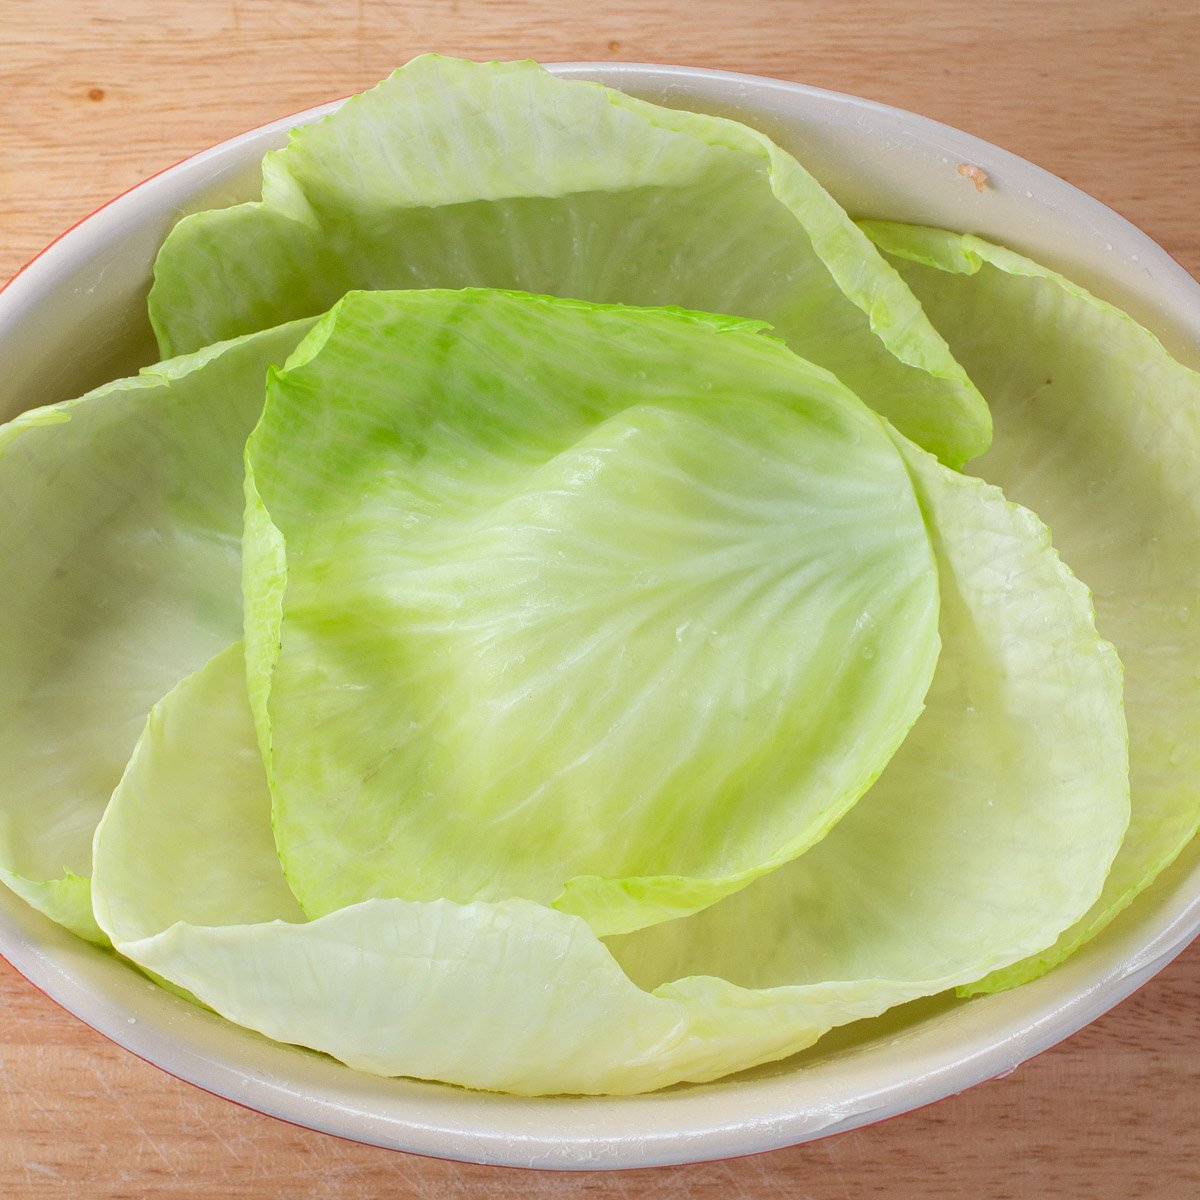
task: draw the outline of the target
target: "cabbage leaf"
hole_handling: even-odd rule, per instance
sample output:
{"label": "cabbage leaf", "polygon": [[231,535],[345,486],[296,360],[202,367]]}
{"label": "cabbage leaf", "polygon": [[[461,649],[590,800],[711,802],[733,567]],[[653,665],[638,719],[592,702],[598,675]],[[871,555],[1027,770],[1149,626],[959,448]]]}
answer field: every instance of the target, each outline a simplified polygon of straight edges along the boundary
{"label": "cabbage leaf", "polygon": [[972,469],[1039,513],[1052,528],[1059,552],[1094,593],[1098,628],[1117,648],[1125,667],[1125,704],[1129,727],[1132,812],[1129,830],[1100,900],[1052,948],[986,980],[979,990],[997,990],[1037,977],[1099,932],[1174,860],[1200,827],[1200,424],[1200,375],[1171,356],[1152,334],[1124,313],[1053,272],[980,238],[919,227],[865,222],[868,233],[887,251],[992,405],[997,439]]}
{"label": "cabbage leaf", "polygon": [[937,659],[937,576],[927,530],[904,463],[881,420],[830,376],[739,319],[483,291],[350,293],[271,379],[262,419],[247,445],[250,505],[244,561],[250,684],[274,796],[276,837],[287,878],[310,916],[374,896],[464,901],[524,897],[585,916],[599,933],[617,933],[699,909],[812,846],[876,778],[917,717]]}
{"label": "cabbage leaf", "polygon": [[758,132],[733,121],[651,105],[593,83],[558,79],[531,62],[477,64],[426,54],[319,122],[293,132],[288,146],[265,157],[262,200],[185,218],[169,234],[156,262],[150,310],[164,356],[327,310],[351,289],[494,287],[645,306],[677,306],[764,319],[799,353],[829,369],[910,437],[955,467],[987,448],[990,428],[987,408],[903,284],[831,197],[798,162]]}
{"label": "cabbage leaf", "polygon": [[24,413],[0,429],[0,558],[5,564],[4,602],[0,612],[0,879],[42,912],[89,940],[104,941],[91,916],[88,879],[94,828],[119,778],[152,704],[241,632],[239,597],[243,444],[260,413],[267,366],[286,357],[312,322],[303,321],[148,368],[139,376],[106,385],[77,400]]}

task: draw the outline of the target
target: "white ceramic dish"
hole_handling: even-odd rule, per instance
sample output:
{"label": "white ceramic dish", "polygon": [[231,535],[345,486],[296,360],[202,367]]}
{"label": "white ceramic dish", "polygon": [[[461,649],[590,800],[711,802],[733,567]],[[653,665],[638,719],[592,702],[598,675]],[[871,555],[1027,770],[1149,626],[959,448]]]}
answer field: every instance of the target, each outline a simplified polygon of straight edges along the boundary
{"label": "white ceramic dish", "polygon": [[[940,998],[907,1006],[873,1022],[837,1031],[803,1055],[719,1082],[636,1097],[532,1099],[475,1093],[449,1086],[363,1076],[319,1055],[274,1044],[183,1003],[102,952],[73,938],[0,888],[0,952],[37,986],[98,1031],[173,1074],[251,1108],[348,1138],[440,1157],[514,1166],[565,1168],[630,1167],[719,1158],[765,1150],[864,1125],[925,1104],[1009,1070],[1093,1020],[1148,980],[1200,932],[1200,847],[1194,846],[1128,912],[1068,963],[1035,982],[1010,992],[963,1002]],[[789,83],[689,68],[620,64],[562,64],[551,68],[562,76],[596,79],[656,102],[728,115],[755,125],[801,157],[853,214],[925,222],[984,234],[1057,268],[1140,318],[1182,359],[1200,366],[1200,287],[1165,252],[1118,215],[1054,176],[1004,151],[933,121],[866,101]],[[152,259],[165,232],[182,213],[255,196],[261,155],[284,141],[287,129],[331,110],[324,106],[242,135],[167,170],[123,195],[62,236],[0,292],[0,420],[24,408],[69,397],[154,359],[144,304]],[[990,179],[982,193],[958,172],[959,163],[981,166]]]}

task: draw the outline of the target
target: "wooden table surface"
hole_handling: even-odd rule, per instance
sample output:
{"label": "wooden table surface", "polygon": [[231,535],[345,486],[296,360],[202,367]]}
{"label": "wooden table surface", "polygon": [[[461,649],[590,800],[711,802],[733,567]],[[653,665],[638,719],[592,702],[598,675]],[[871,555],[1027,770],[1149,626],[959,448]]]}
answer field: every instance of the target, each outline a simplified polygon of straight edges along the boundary
{"label": "wooden table surface", "polygon": [[[1200,65],[1200,0],[1158,3],[1064,0],[929,0],[924,4],[885,0],[762,0],[747,4],[632,0],[458,2],[436,0],[0,0],[0,279],[6,278],[54,236],[100,203],[168,164],[248,127],[373,84],[394,66],[429,48],[472,57],[676,62],[777,76],[870,97],[955,124],[1049,168],[1122,212],[1200,276]],[[631,1173],[554,1175],[442,1163],[344,1142],[245,1111],[166,1076],[94,1034],[0,964],[0,1195],[111,1197],[742,1197],[1191,1197],[1200,1195],[1200,1020],[1200,943],[1137,994],[1085,1031],[1008,1076],[889,1123],[804,1146],[729,1162]]]}

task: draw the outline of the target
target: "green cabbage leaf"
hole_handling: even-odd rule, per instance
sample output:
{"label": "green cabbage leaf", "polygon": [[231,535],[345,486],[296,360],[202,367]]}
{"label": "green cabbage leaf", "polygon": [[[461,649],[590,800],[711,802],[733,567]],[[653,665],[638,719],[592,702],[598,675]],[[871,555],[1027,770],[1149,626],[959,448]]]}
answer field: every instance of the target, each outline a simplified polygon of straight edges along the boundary
{"label": "green cabbage leaf", "polygon": [[260,413],[266,367],[283,361],[312,322],[303,321],[160,364],[73,401],[27,412],[0,429],[0,558],[5,566],[0,638],[0,878],[37,909],[90,940],[104,940],[92,919],[88,882],[93,832],[154,702],[241,632],[242,617],[239,599],[243,444]]}
{"label": "green cabbage leaf", "polygon": [[270,382],[263,416],[246,449],[250,506],[244,562],[250,685],[273,789],[275,834],[289,883],[312,916],[373,896],[466,901],[520,896],[585,916],[598,933],[619,933],[699,909],[809,848],[878,776],[918,715],[937,660],[938,577],[923,516],[903,460],[880,419],[833,378],[745,322],[672,310],[641,310],[486,290],[352,293],[339,303]]}
{"label": "green cabbage leaf", "polygon": [[327,310],[351,289],[492,287],[643,306],[676,306],[763,319],[797,352],[830,370],[911,438],[955,467],[986,449],[990,432],[988,409],[908,291],[840,207],[800,164],[761,134],[733,121],[655,106],[593,83],[557,79],[535,63],[473,63],[427,54],[319,122],[293,132],[288,147],[266,156],[262,200],[185,218],[169,234],[156,262],[150,309],[164,357]]}
{"label": "green cabbage leaf", "polygon": [[918,227],[866,222],[865,229],[891,257],[992,405],[997,433],[992,449],[971,468],[1048,521],[1063,557],[1093,592],[1099,629],[1117,648],[1125,668],[1125,704],[1129,728],[1132,811],[1129,830],[1102,894],[1092,909],[1048,950],[986,980],[979,990],[1005,988],[1040,975],[1099,932],[1172,862],[1200,828],[1200,466],[1200,374],[1179,363],[1138,322],[1055,273],[983,239]]}

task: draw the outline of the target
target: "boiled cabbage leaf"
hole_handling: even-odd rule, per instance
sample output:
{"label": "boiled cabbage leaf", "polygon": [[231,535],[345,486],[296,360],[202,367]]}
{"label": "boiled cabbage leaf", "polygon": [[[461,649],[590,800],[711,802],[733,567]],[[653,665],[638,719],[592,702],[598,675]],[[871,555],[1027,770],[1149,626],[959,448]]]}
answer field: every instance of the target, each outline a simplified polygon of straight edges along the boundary
{"label": "boiled cabbage leaf", "polygon": [[987,408],[903,284],[837,204],[801,165],[760,133],[733,121],[655,106],[593,83],[558,79],[532,62],[479,64],[427,54],[319,122],[292,132],[289,145],[264,159],[262,200],[185,218],[170,233],[158,256],[149,307],[164,356],[327,310],[349,290],[486,286],[637,305],[671,305],[765,319],[797,352],[831,370],[904,433],[956,466],[987,448],[990,427]]}
{"label": "boiled cabbage leaf", "polygon": [[1053,272],[983,239],[919,227],[867,222],[868,233],[887,251],[992,406],[997,434],[991,450],[970,468],[1037,512],[1051,527],[1061,555],[1094,593],[1098,628],[1116,647],[1125,666],[1125,704],[1129,727],[1132,810],[1131,825],[1102,895],[1092,909],[1050,949],[986,980],[981,991],[1013,986],[1043,973],[1098,933],[1174,860],[1200,827],[1200,374],[1173,358],[1153,335],[1124,313]]}
{"label": "boiled cabbage leaf", "polygon": [[158,365],[69,402],[28,412],[0,428],[0,558],[5,566],[0,636],[0,878],[36,908],[86,938],[104,940],[91,915],[88,880],[93,832],[151,708],[172,686],[240,634],[239,598],[243,443],[260,413],[267,366],[284,360],[311,323],[300,322]]}
{"label": "boiled cabbage leaf", "polygon": [[312,916],[374,896],[465,901],[523,897],[585,916],[598,933],[618,933],[699,909],[812,846],[876,778],[918,715],[937,658],[937,574],[924,520],[904,463],[882,421],[834,379],[742,320],[482,291],[354,293],[341,302],[270,381],[262,420],[247,445],[250,506],[244,561],[250,686],[274,795],[274,828],[287,879]]}

